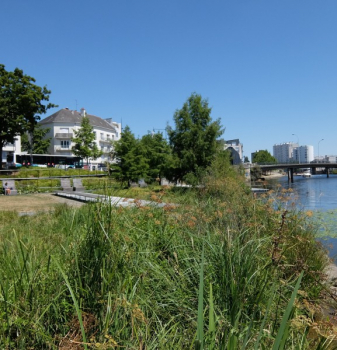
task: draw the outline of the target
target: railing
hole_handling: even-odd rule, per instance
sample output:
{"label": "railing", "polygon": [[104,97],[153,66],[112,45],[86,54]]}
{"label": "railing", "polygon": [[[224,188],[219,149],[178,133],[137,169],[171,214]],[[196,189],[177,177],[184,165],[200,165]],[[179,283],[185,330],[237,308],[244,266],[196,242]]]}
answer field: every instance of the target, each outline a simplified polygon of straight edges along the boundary
{"label": "railing", "polygon": [[102,142],[107,142],[109,143],[114,140],[111,138],[100,137],[99,141]]}
{"label": "railing", "polygon": [[252,166],[256,165],[263,166],[278,166],[288,165],[291,166],[299,166],[308,165],[308,167],[313,166],[317,166],[317,164],[337,164],[337,161],[333,162],[334,161],[320,161],[302,162],[302,160],[299,164],[299,162],[286,162],[272,163],[268,162],[262,163],[251,163]]}
{"label": "railing", "polygon": [[55,136],[56,139],[71,139],[73,136],[73,134],[71,133],[56,133]]}
{"label": "railing", "polygon": [[55,146],[55,148],[54,148],[56,152],[68,151],[72,151],[71,150],[70,146],[67,147]]}

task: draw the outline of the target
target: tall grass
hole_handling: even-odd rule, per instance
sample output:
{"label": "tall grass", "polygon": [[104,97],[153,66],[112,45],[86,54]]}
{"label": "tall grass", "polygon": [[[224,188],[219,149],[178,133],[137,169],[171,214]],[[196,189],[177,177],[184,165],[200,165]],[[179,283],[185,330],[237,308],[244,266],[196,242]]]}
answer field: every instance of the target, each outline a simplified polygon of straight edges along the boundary
{"label": "tall grass", "polygon": [[136,200],[135,207],[125,208],[103,203],[91,204],[76,210],[61,205],[56,212],[43,214],[35,217],[19,217],[12,214],[11,220],[1,220],[0,231],[0,340],[1,348],[27,349],[31,348],[52,349],[109,348],[144,349],[253,349],[262,348],[294,349],[319,348],[329,336],[322,331],[318,333],[312,322],[313,316],[308,306],[318,302],[323,288],[323,270],[328,261],[324,252],[314,239],[315,227],[304,213],[274,209],[274,203],[253,198],[244,183],[236,178],[237,174],[228,170],[224,177],[220,172],[205,179],[205,187],[177,193],[168,189],[150,194],[153,201],[163,201],[180,204],[160,208],[141,206]]}

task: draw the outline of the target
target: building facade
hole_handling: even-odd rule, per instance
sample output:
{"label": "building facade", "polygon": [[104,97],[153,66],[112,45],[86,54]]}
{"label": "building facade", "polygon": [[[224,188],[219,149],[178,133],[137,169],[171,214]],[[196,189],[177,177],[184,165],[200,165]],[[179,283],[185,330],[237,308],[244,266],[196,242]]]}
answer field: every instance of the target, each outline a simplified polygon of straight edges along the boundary
{"label": "building facade", "polygon": [[335,155],[327,155],[323,156],[318,156],[320,157],[316,156],[315,158],[315,162],[326,163],[337,163],[337,156]]}
{"label": "building facade", "polygon": [[297,143],[287,142],[288,143],[276,144],[273,147],[273,155],[276,159],[278,163],[308,163],[314,160],[314,150],[313,146],[309,145],[299,146]]}
{"label": "building facade", "polygon": [[4,166],[7,162],[7,158],[8,156],[13,154],[14,153],[20,153],[21,151],[21,136],[19,135],[17,136],[16,137],[14,143],[8,143],[3,147],[2,154],[2,163]]}
{"label": "building facade", "polygon": [[273,155],[276,159],[278,163],[285,163],[294,162],[294,149],[298,148],[298,143],[287,142],[285,143],[279,144],[275,144],[273,147]]}
{"label": "building facade", "polygon": [[111,118],[105,119],[92,115],[86,113],[85,109],[83,107],[80,112],[65,108],[40,121],[39,124],[42,128],[50,128],[50,132],[45,136],[52,139],[47,153],[54,155],[60,155],[73,156],[72,149],[74,145],[71,139],[75,136],[74,131],[80,130],[82,120],[84,116],[89,118],[90,123],[96,136],[95,143],[96,141],[97,146],[103,153],[103,155],[95,160],[91,160],[91,165],[96,166],[110,160],[110,156],[112,149],[112,141],[116,141],[120,139],[121,135],[121,123],[114,122]]}
{"label": "building facade", "polygon": [[235,164],[243,162],[243,144],[240,143],[239,139],[234,139],[232,140],[228,140],[224,141],[224,149],[231,149],[235,151],[236,152],[231,152],[235,154],[236,154],[235,159],[236,157]]}
{"label": "building facade", "polygon": [[309,145],[304,145],[306,146],[299,146],[299,147],[294,149],[294,157],[295,162],[302,163],[309,163],[313,161],[314,159],[314,150],[313,146]]}

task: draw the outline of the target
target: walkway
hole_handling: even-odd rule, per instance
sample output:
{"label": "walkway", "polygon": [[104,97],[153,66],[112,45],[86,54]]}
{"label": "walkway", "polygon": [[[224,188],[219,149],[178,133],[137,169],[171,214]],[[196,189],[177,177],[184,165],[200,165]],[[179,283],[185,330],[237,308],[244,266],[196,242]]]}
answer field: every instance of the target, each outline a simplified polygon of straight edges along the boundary
{"label": "walkway", "polygon": [[128,206],[144,206],[165,207],[168,203],[161,203],[145,200],[140,200],[136,199],[111,196],[101,195],[83,192],[71,191],[73,192],[61,191],[56,191],[55,195],[66,198],[84,202],[97,202],[112,203],[110,205],[127,207]]}

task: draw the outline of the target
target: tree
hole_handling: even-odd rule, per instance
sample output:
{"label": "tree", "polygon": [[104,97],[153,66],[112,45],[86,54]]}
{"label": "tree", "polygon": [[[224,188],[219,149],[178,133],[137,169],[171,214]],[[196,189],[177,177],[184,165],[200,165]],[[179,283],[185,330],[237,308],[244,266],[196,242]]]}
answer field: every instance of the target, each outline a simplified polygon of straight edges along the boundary
{"label": "tree", "polygon": [[147,179],[148,175],[148,171],[149,167],[148,160],[145,155],[146,153],[145,149],[143,145],[140,141],[136,139],[130,128],[126,126],[123,131],[121,135],[121,139],[113,143],[114,157],[118,162],[112,166],[113,176],[122,182],[126,182],[128,183],[137,181],[142,178]]}
{"label": "tree", "polygon": [[276,158],[271,155],[267,150],[260,150],[253,155],[252,159],[252,163],[267,164],[273,164],[277,163],[277,162]]}
{"label": "tree", "polygon": [[170,165],[172,156],[171,153],[171,149],[168,143],[165,139],[161,133],[155,133],[149,134],[143,136],[140,141],[144,148],[149,167],[148,172],[148,177],[153,180],[154,179],[163,177],[167,171],[167,169]]}
{"label": "tree", "polygon": [[[8,143],[13,143],[16,136],[24,134],[26,132],[33,132],[37,122],[40,118],[40,114],[44,114],[48,109],[57,106],[51,103],[43,104],[43,101],[49,101],[49,94],[52,92],[45,87],[40,87],[35,84],[35,79],[23,73],[23,71],[17,68],[12,72],[8,72],[3,64],[0,64],[0,145],[0,157],[2,154],[3,147]],[[0,170],[2,167],[2,162],[0,162]]]}
{"label": "tree", "polygon": [[173,173],[169,176],[171,180],[181,180],[190,181],[194,179],[198,180],[206,169],[211,163],[219,148],[217,139],[223,132],[220,124],[220,120],[212,121],[211,115],[211,108],[208,107],[208,102],[199,95],[194,93],[190,96],[181,109],[176,111],[174,115],[175,129],[168,126],[167,130],[175,164]]}
{"label": "tree", "polygon": [[23,151],[30,152],[36,154],[46,154],[50,145],[51,137],[47,138],[45,137],[46,135],[50,130],[50,128],[42,128],[38,123],[34,129],[32,136],[30,137],[28,133],[24,133],[21,137],[21,146]]}
{"label": "tree", "polygon": [[76,144],[72,147],[72,151],[75,155],[86,159],[87,164],[89,164],[89,159],[96,159],[101,156],[103,152],[99,150],[95,141],[95,134],[93,128],[90,124],[89,117],[84,116],[81,122],[81,126],[79,130],[74,130],[75,137],[72,138],[72,142]]}

